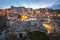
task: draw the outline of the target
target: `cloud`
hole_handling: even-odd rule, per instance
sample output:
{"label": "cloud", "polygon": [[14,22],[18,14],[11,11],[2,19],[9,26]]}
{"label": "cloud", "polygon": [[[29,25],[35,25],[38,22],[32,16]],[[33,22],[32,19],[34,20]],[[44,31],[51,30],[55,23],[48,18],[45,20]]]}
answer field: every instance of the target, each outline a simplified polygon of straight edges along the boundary
{"label": "cloud", "polygon": [[51,6],[57,3],[56,1],[58,0],[28,0],[27,3],[28,4],[23,4],[23,6],[35,9],[38,8],[43,8]]}
{"label": "cloud", "polygon": [[25,6],[27,8],[34,8],[32,9],[44,8],[51,6],[53,5],[51,3],[50,5],[44,4],[32,4],[32,3],[29,5],[27,5],[25,4],[21,6]]}
{"label": "cloud", "polygon": [[58,0],[54,3],[59,4],[60,4],[60,0]]}
{"label": "cloud", "polygon": [[54,5],[58,3],[60,3],[60,0],[0,0],[0,5],[1,9],[3,7],[8,7],[12,5],[17,6],[22,6],[29,7],[34,9],[39,8],[43,8],[48,7]]}

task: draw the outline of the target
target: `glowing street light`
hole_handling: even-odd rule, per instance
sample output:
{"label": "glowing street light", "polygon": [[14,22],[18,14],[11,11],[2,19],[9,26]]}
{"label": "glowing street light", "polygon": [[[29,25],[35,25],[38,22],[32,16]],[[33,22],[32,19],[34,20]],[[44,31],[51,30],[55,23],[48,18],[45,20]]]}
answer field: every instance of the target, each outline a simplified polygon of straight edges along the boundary
{"label": "glowing street light", "polygon": [[25,15],[23,15],[21,19],[21,21],[25,21],[28,17]]}

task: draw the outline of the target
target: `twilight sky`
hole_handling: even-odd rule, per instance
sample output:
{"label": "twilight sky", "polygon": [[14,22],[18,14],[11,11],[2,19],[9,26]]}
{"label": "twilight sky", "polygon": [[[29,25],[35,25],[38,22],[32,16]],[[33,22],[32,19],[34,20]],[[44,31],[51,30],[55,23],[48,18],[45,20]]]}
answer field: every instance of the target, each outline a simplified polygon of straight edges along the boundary
{"label": "twilight sky", "polygon": [[13,5],[17,7],[19,6],[23,6],[35,9],[38,8],[42,8],[49,7],[56,4],[60,4],[60,0],[0,0],[0,8],[8,8],[12,6]]}

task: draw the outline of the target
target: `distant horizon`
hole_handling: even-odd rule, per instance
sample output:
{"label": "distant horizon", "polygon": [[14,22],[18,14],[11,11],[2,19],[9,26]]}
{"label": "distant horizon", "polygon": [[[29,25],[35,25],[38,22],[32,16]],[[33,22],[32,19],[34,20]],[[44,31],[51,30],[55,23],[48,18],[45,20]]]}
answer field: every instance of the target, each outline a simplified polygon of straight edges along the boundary
{"label": "distant horizon", "polygon": [[[35,9],[31,7],[20,6],[16,6],[12,5],[9,7],[5,8],[0,8],[1,9],[7,9],[12,7],[12,6],[17,7],[21,7],[30,8]],[[38,9],[40,8],[35,8]],[[46,6],[45,8],[47,8]]]}
{"label": "distant horizon", "polygon": [[[19,6],[17,6],[11,5],[10,7],[6,8],[0,8],[1,9],[7,9],[11,8],[11,6],[17,7],[20,7],[31,8],[31,7]],[[54,8],[45,7],[45,8],[54,9]],[[41,8],[37,8],[35,9],[39,9]],[[56,8],[56,9],[60,9],[60,8]],[[33,7],[32,9],[34,9]]]}

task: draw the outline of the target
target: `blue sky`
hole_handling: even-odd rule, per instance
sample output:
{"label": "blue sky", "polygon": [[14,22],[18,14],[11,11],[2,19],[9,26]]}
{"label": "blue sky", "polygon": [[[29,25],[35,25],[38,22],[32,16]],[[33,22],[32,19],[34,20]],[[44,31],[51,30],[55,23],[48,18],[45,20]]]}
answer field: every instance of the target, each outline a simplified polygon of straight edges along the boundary
{"label": "blue sky", "polygon": [[0,8],[8,8],[12,6],[13,5],[17,7],[19,6],[23,6],[35,9],[38,8],[42,8],[49,7],[56,4],[60,4],[60,0],[0,0]]}

